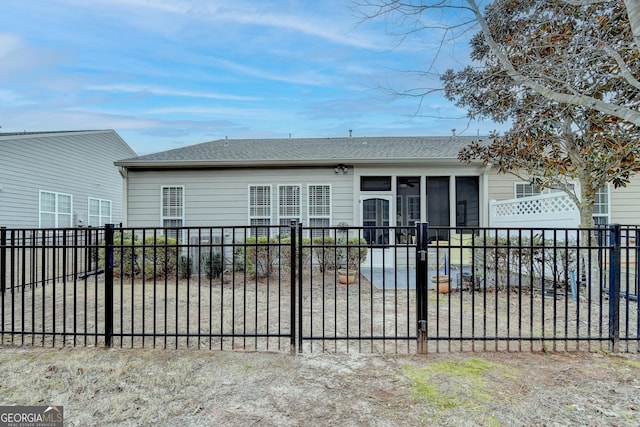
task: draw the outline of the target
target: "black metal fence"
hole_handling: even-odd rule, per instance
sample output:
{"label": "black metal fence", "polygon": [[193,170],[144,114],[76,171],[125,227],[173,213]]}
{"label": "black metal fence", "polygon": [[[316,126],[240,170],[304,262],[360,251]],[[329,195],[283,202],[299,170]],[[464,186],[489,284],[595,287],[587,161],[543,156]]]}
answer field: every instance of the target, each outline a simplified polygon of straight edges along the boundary
{"label": "black metal fence", "polygon": [[434,228],[421,223],[414,227],[340,227],[318,228],[294,224],[287,226],[233,227],[131,228],[118,227],[59,229],[0,229],[0,337],[5,345],[156,347],[183,347],[293,351],[353,351],[380,352],[585,350],[638,351],[640,322],[637,299],[640,228],[628,226],[610,226],[591,230],[569,229],[474,229]]}

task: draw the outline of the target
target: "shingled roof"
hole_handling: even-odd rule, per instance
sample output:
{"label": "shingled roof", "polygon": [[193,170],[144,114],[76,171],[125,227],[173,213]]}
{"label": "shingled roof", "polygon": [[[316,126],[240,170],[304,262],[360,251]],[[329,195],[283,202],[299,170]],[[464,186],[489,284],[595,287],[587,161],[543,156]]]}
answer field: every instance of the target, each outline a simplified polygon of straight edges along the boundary
{"label": "shingled roof", "polygon": [[114,162],[116,165],[129,168],[168,167],[219,167],[268,166],[317,165],[341,163],[349,164],[385,162],[397,162],[404,163],[413,161],[422,162],[432,160],[440,163],[446,160],[457,161],[458,151],[472,141],[483,139],[477,137],[455,136],[437,136],[435,137],[361,137],[327,138],[263,139],[223,139],[137,157]]}

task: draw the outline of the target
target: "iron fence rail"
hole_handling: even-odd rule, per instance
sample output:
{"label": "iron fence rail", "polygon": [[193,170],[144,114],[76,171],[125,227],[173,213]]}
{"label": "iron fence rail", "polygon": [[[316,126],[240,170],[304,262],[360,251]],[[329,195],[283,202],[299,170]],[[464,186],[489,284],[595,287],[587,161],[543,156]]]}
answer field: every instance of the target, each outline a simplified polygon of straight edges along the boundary
{"label": "iron fence rail", "polygon": [[640,230],[637,226],[608,226],[590,230],[552,229],[438,228],[419,223],[416,227],[309,227],[294,223],[289,226],[133,228],[120,227],[27,230],[0,228],[0,338],[5,345],[96,346],[273,350],[280,351],[346,351],[377,352],[586,350],[638,351],[640,323],[637,295]]}

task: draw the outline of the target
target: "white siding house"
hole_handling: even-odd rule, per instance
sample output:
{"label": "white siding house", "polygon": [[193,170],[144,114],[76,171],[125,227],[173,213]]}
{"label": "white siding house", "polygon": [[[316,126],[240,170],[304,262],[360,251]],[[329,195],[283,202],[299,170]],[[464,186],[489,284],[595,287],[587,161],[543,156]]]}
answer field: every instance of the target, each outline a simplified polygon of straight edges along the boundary
{"label": "white siding house", "polygon": [[[478,137],[449,136],[445,137],[354,137],[338,138],[219,140],[144,156],[117,161],[125,181],[125,222],[128,227],[269,225],[288,224],[291,219],[298,219],[306,225],[391,226],[412,226],[418,221],[441,227],[472,227],[493,225],[490,216],[491,201],[536,197],[529,184],[477,164],[462,164],[457,158],[460,149]],[[618,189],[608,186],[601,195],[597,215],[599,223],[640,224],[640,180],[635,178],[627,188]],[[518,223],[522,227],[569,226],[575,215],[563,211],[569,222],[557,223],[558,213],[551,212],[551,221],[536,223],[532,217]],[[374,234],[365,236],[371,243],[384,244],[388,239],[404,240],[412,236]],[[515,212],[523,219],[522,212]]]}
{"label": "white siding house", "polygon": [[[220,140],[134,158],[117,161],[116,165],[122,168],[125,181],[125,224],[130,227],[155,226],[232,226],[237,225],[288,224],[291,219],[298,219],[306,225],[393,226],[413,226],[416,221],[426,221],[439,226],[479,226],[487,223],[487,171],[480,166],[463,165],[457,159],[458,150],[475,138],[452,136],[448,137],[366,137],[290,139]],[[390,236],[367,236],[381,242]]]}
{"label": "white siding house", "polygon": [[122,179],[114,161],[136,154],[114,130],[97,130],[90,131],[1,133],[0,134],[0,226],[14,228],[37,228],[87,226],[98,226],[108,223],[120,223],[123,216],[122,208],[123,194]]}

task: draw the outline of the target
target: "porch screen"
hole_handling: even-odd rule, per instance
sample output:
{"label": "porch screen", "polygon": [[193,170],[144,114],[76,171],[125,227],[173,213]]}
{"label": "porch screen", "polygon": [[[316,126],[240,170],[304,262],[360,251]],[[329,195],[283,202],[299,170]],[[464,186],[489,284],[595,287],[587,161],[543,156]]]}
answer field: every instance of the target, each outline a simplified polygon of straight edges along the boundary
{"label": "porch screen", "polygon": [[456,227],[479,227],[479,178],[476,176],[471,176],[469,177],[456,177]]}
{"label": "porch screen", "polygon": [[449,187],[450,177],[444,176],[442,177],[426,177],[427,219],[430,228],[429,235],[429,240],[448,240],[448,233],[444,230],[437,230],[436,227],[450,227],[450,204]]}

